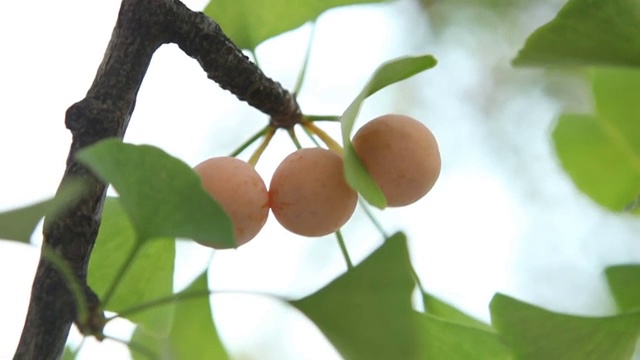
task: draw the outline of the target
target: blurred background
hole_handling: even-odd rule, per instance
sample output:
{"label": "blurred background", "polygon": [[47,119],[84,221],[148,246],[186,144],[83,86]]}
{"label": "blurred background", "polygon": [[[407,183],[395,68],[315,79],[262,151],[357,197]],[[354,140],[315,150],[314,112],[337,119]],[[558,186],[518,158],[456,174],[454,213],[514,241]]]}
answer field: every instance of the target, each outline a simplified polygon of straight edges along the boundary
{"label": "blurred background", "polygon": [[[381,114],[396,112],[416,117],[432,129],[439,142],[443,164],[442,175],[433,190],[418,204],[375,213],[388,232],[402,230],[408,234],[413,263],[427,290],[479,318],[489,321],[488,303],[498,291],[555,311],[579,314],[602,315],[616,312],[602,273],[607,265],[640,261],[639,222],[630,216],[610,213],[582,194],[565,174],[556,158],[550,135],[555,120],[562,111],[592,112],[590,83],[583,72],[513,68],[510,63],[530,32],[552,19],[564,1],[491,0],[399,0],[373,5],[348,6],[324,13],[317,21],[307,76],[298,100],[305,114],[341,114],[381,62],[403,55],[431,53],[440,61],[436,68],[386,89],[367,100],[355,127]],[[120,1],[36,0],[5,2],[0,6],[0,180],[0,212],[51,197],[62,177],[71,136],[64,126],[65,109],[85,95],[93,79],[116,20]],[[196,62],[183,54],[174,44],[162,47],[155,55],[141,89],[125,141],[155,145],[193,166],[209,157],[225,155],[266,124],[267,116],[242,103],[209,80]],[[210,270],[212,289],[252,291],[297,298],[312,293],[346,270],[335,237],[303,238],[284,231],[271,217],[261,234],[241,249],[215,252]],[[213,296],[213,312],[223,340],[237,359],[338,359],[338,355],[311,322],[288,306],[260,296],[223,294]],[[0,359],[11,359],[21,332],[38,256],[38,247],[0,240]],[[289,88],[293,88],[311,33],[310,24],[259,45],[256,55],[265,73]],[[349,251],[357,263],[383,242],[380,234],[360,210],[343,230]],[[189,241],[179,241],[175,277],[176,291],[184,287],[209,264],[212,251]],[[267,184],[278,162],[295,149],[285,133],[278,133],[257,167]],[[80,359],[127,359],[130,353],[118,343],[86,341]],[[107,326],[106,333],[125,340],[130,336],[134,326],[124,320]],[[205,8],[207,0],[184,1],[194,11]],[[326,130],[338,137],[338,124],[323,124]],[[79,344],[80,335],[73,333],[69,342]],[[35,245],[41,242],[39,229],[32,238]],[[252,147],[240,156],[247,159]]]}

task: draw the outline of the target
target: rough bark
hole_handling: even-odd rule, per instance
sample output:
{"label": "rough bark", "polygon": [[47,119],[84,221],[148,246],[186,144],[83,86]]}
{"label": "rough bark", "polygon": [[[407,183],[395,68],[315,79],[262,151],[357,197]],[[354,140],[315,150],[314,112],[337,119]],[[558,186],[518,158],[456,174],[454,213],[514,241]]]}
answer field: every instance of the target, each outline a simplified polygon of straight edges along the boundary
{"label": "rough bark", "polygon": [[[84,99],[74,104],[67,110],[65,122],[73,137],[62,182],[79,177],[86,181],[88,188],[81,200],[45,225],[43,246],[54,252],[66,261],[85,291],[90,310],[99,308],[99,300],[86,284],[88,261],[97,235],[107,186],[75,160],[75,154],[80,149],[108,137],[123,137],[135,105],[135,99],[154,52],[164,43],[175,43],[187,54],[197,60],[210,78],[242,100],[271,116],[271,123],[280,127],[290,127],[300,121],[301,114],[294,97],[277,83],[265,76],[223,33],[218,25],[204,14],[190,10],[177,0],[123,0],[111,38],[93,83]],[[71,324],[76,320],[76,307],[67,285],[54,266],[41,256],[33,284],[30,303],[21,338],[14,359],[58,359],[62,354]]]}

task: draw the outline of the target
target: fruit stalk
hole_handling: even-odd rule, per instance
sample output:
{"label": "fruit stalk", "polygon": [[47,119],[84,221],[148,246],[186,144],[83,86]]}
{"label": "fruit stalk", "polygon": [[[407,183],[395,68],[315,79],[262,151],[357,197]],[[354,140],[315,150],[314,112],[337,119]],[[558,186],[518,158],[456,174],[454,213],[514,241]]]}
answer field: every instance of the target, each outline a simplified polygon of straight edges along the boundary
{"label": "fruit stalk", "polygon": [[255,167],[260,158],[265,150],[269,144],[275,133],[275,128],[273,128],[269,126],[266,132],[264,140],[252,155],[248,162],[251,165]]}
{"label": "fruit stalk", "polygon": [[252,144],[259,139],[265,135],[270,126],[266,125],[268,126],[266,126],[256,133],[232,152],[229,156],[232,157],[236,157]]}
{"label": "fruit stalk", "polygon": [[297,149],[301,149],[302,147],[295,133],[294,127],[289,129],[287,129],[289,136]]}
{"label": "fruit stalk", "polygon": [[337,230],[335,233],[336,237],[347,266],[347,269],[350,270],[354,268],[354,266],[352,262],[346,246],[346,244],[342,234],[340,230]]}
{"label": "fruit stalk", "polygon": [[333,151],[337,154],[341,156],[343,155],[343,150],[342,146],[338,143],[330,136],[325,132],[310,121],[306,121],[302,123],[302,126],[308,129],[317,136],[326,144],[329,149]]}

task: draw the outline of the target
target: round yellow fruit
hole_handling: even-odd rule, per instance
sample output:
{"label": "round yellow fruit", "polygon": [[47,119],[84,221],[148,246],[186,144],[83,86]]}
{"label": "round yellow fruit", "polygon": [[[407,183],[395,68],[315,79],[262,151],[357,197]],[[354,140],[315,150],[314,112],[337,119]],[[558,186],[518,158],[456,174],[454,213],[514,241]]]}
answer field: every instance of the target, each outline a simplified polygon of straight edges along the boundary
{"label": "round yellow fruit", "polygon": [[203,187],[221,206],[229,216],[233,225],[235,241],[237,246],[243,245],[255,237],[263,227],[267,219],[269,210],[269,196],[264,182],[253,166],[241,160],[231,157],[217,157],[203,161],[194,168],[195,172],[200,176]]}
{"label": "round yellow fruit", "polygon": [[434,185],[439,176],[441,168],[441,160],[437,142],[433,134],[425,125],[410,117],[402,115],[388,114],[374,119],[362,126],[353,137],[352,142],[355,151],[374,181],[378,184],[386,198],[388,207],[397,207],[412,204],[424,196]]}
{"label": "round yellow fruit", "polygon": [[342,158],[332,151],[320,148],[307,148],[298,150],[285,158],[275,171],[269,187],[270,205],[273,213],[279,223],[288,230],[299,235],[311,237],[323,236],[336,231],[348,221],[353,213],[357,204],[357,193],[346,184],[344,175]]}

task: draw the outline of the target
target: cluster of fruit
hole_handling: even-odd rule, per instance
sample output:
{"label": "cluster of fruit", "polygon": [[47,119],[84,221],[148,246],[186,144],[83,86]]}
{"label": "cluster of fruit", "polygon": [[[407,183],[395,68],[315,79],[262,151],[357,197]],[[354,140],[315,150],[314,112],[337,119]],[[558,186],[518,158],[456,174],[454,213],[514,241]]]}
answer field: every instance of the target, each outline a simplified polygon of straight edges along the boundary
{"label": "cluster of fruit", "polygon": [[[335,232],[347,222],[354,212],[358,199],[357,193],[347,184],[344,174],[342,156],[333,151],[320,148],[304,148],[296,151],[285,158],[275,171],[268,190],[264,182],[252,165],[232,157],[219,157],[208,159],[193,168],[199,176],[206,191],[219,202],[232,221],[237,246],[244,244],[256,236],[264,225],[270,209],[282,227],[296,234],[310,237],[321,236]],[[401,115],[390,114],[376,118],[359,129],[351,141],[357,155],[386,198],[388,206],[395,207],[408,205],[423,197],[434,185],[440,173],[441,161],[436,139],[428,128],[413,118]]]}

